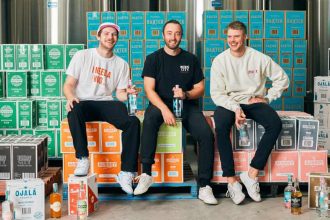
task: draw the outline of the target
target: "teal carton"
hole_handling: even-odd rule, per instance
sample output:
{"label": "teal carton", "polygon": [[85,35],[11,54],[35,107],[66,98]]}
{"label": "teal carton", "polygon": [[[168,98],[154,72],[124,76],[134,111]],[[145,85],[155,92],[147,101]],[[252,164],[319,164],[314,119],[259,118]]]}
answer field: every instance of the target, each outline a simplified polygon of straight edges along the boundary
{"label": "teal carton", "polygon": [[16,69],[19,70],[29,70],[30,68],[29,63],[30,65],[30,57],[29,52],[30,52],[28,44],[17,44],[16,47]]}
{"label": "teal carton", "polygon": [[0,99],[0,127],[1,129],[5,129],[10,128],[15,129],[18,127],[17,124],[17,101],[2,99]]}
{"label": "teal carton", "polygon": [[101,12],[101,22],[103,23],[108,22],[112,23],[116,23],[116,17],[115,12],[109,11],[105,11]]}
{"label": "teal carton", "polygon": [[41,76],[40,71],[34,71],[32,72],[27,72],[28,88],[28,96],[33,97],[40,97],[41,95]]}
{"label": "teal carton", "polygon": [[219,11],[204,11],[203,16],[203,38],[206,39],[218,39],[219,37]]}
{"label": "teal carton", "polygon": [[65,47],[65,68],[68,68],[69,64],[70,63],[72,58],[77,51],[82,50],[84,49],[84,45],[82,44],[66,44]]}
{"label": "teal carton", "polygon": [[141,81],[144,79],[140,76],[142,76],[142,70],[144,69],[140,68],[138,69],[132,69],[131,72],[132,76],[131,74],[131,78],[134,84],[136,81]]}
{"label": "teal carton", "polygon": [[293,71],[293,96],[305,96],[306,94],[306,79],[307,77],[306,68],[294,68]]}
{"label": "teal carton", "polygon": [[168,12],[167,13],[167,21],[172,20],[177,20],[182,26],[183,30],[182,37],[183,39],[187,39],[187,23],[186,12],[184,11],[170,11]]}
{"label": "teal carton", "polygon": [[281,98],[277,98],[279,99],[273,100],[270,104],[270,105],[274,110],[279,111],[283,110],[283,99]]}
{"label": "teal carton", "polygon": [[293,79],[292,74],[292,68],[283,68],[283,69],[287,75],[289,79],[289,81],[290,83],[288,88],[283,91],[282,96],[283,97],[288,97],[292,96],[292,77]]}
{"label": "teal carton", "polygon": [[119,39],[114,49],[114,53],[118,56],[125,60],[125,61],[129,63],[129,40]]}
{"label": "teal carton", "polygon": [[17,103],[18,107],[18,127],[21,128],[32,129],[36,127],[36,101],[32,99],[27,99],[23,100],[19,100]]}
{"label": "teal carton", "polygon": [[44,46],[41,44],[31,44],[30,47],[30,70],[43,70],[44,68]]}
{"label": "teal carton", "polygon": [[26,98],[28,89],[27,86],[27,72],[21,71],[7,71],[6,74],[6,97],[11,98]]}
{"label": "teal carton", "polygon": [[233,21],[234,21],[234,15],[233,11],[229,10],[221,10],[220,13],[220,31],[219,35],[221,39],[226,39],[227,37],[227,28],[229,24]]}
{"label": "teal carton", "polygon": [[251,39],[247,42],[249,42],[249,47],[254,48],[252,49],[258,50],[258,51],[263,53],[263,40],[261,39]]}
{"label": "teal carton", "polygon": [[286,26],[285,37],[291,39],[289,38],[301,39],[305,39],[306,37],[306,12],[304,11],[286,11]]}
{"label": "teal carton", "polygon": [[205,40],[202,46],[203,47],[202,52],[202,67],[206,68],[210,68],[212,64],[214,58],[219,54],[224,51],[225,44],[224,40]]}
{"label": "teal carton", "polygon": [[264,12],[262,11],[249,11],[249,19],[250,23],[249,28],[249,38],[252,39],[250,38],[262,39],[264,36]]}
{"label": "teal carton", "polygon": [[284,102],[284,110],[287,111],[304,111],[304,98],[302,97],[285,97],[283,98]]}
{"label": "teal carton", "polygon": [[101,17],[100,12],[93,11],[95,12],[89,12],[85,13],[87,14],[87,40],[90,41],[97,40],[97,30],[99,26],[101,21]]}
{"label": "teal carton", "polygon": [[60,44],[46,44],[45,47],[45,69],[50,70],[63,70],[65,67],[65,62],[64,45]]}
{"label": "teal carton", "polygon": [[212,96],[210,94],[210,68],[204,68],[204,77],[205,77],[204,81],[205,83],[204,96],[208,97]]}
{"label": "teal carton", "polygon": [[144,40],[145,38],[145,12],[139,11],[133,11],[135,12],[131,12],[131,39],[138,40],[136,39]]}
{"label": "teal carton", "polygon": [[247,29],[247,36],[249,36],[249,11],[245,10],[235,10],[234,13],[234,19],[235,21],[239,21],[245,24],[245,25]]}
{"label": "teal carton", "polygon": [[130,33],[131,27],[131,16],[130,12],[126,11],[119,11],[117,12],[116,13],[116,18],[117,24],[120,28],[120,30],[119,37],[122,39],[129,39],[131,35]]}
{"label": "teal carton", "polygon": [[293,41],[291,40],[281,40],[279,41],[280,45],[280,52],[279,50],[280,56],[280,63],[279,63],[282,68],[292,68],[293,66]]}
{"label": "teal carton", "polygon": [[279,44],[278,40],[267,39],[265,40],[264,41],[264,50],[265,54],[269,56],[277,63],[279,63]]}
{"label": "teal carton", "polygon": [[144,41],[140,40],[131,40],[130,43],[130,67],[133,68],[143,68],[144,63],[144,59],[145,55],[144,52],[145,50],[144,45]]}
{"label": "teal carton", "polygon": [[149,11],[147,12],[146,13],[146,38],[147,40],[152,39],[162,39],[162,30],[163,26],[165,23],[165,12],[159,12]]}
{"label": "teal carton", "polygon": [[45,99],[38,99],[36,100],[37,114],[37,126],[43,126],[47,127],[47,100]]}
{"label": "teal carton", "polygon": [[216,106],[213,101],[211,97],[204,96],[203,99],[203,110],[206,111],[214,111],[216,108]]}
{"label": "teal carton", "polygon": [[16,56],[15,52],[16,52],[14,44],[3,44],[1,48],[2,67],[2,70],[6,71],[9,70],[9,71],[17,69],[16,68]]}
{"label": "teal carton", "polygon": [[47,100],[47,122],[48,128],[60,128],[61,120],[62,116],[61,111],[61,100],[57,99],[59,100]]}
{"label": "teal carton", "polygon": [[97,48],[99,45],[99,41],[95,40],[97,41],[88,41],[87,44],[87,48],[89,49],[93,48]]}
{"label": "teal carton", "polygon": [[285,20],[284,11],[265,11],[265,37],[266,39],[271,38],[283,38],[285,37],[284,32],[284,26]]}
{"label": "teal carton", "polygon": [[60,92],[61,85],[60,76],[60,72],[56,71],[41,71],[41,96],[44,97],[60,97],[61,93]]}
{"label": "teal carton", "polygon": [[[160,41],[158,40],[146,40],[145,43],[145,55],[147,56],[152,53],[159,49],[160,49]],[[163,41],[162,39],[161,41]]]}
{"label": "teal carton", "polygon": [[307,41],[305,40],[294,40],[294,47],[293,51],[294,55],[294,62],[293,64],[294,68],[305,68],[307,65],[307,61],[306,63],[307,57]]}

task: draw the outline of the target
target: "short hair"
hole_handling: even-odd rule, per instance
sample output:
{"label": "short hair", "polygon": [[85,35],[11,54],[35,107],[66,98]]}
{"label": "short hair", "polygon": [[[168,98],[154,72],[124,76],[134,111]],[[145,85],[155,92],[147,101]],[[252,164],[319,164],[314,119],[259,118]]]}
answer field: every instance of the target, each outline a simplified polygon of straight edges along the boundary
{"label": "short hair", "polygon": [[238,30],[242,30],[244,34],[247,34],[247,30],[246,26],[243,22],[239,21],[234,21],[230,23],[227,27],[227,32],[229,29]]}
{"label": "short hair", "polygon": [[165,26],[166,28],[167,24],[171,23],[176,24],[178,24],[180,26],[181,30],[181,34],[183,35],[183,29],[181,23],[179,21],[175,20],[172,19],[172,20],[167,21],[163,26],[162,32],[164,35]]}

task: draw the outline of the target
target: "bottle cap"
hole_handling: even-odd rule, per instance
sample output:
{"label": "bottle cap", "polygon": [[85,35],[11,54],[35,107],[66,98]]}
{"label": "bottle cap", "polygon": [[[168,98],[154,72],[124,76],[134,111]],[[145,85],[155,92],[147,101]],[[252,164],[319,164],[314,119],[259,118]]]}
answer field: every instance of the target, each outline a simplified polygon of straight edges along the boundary
{"label": "bottle cap", "polygon": [[179,85],[175,85],[175,88],[179,88]]}

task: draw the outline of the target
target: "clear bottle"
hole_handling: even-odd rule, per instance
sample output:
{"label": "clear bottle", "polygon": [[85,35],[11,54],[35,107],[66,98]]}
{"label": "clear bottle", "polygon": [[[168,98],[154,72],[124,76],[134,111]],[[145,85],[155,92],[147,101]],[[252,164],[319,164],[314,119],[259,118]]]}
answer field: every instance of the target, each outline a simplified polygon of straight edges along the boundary
{"label": "clear bottle", "polygon": [[84,182],[82,181],[80,182],[79,193],[77,203],[77,220],[86,220],[87,218],[87,207],[86,194],[84,188]]}
{"label": "clear bottle", "polygon": [[291,214],[295,215],[299,215],[303,212],[301,211],[302,205],[302,194],[299,187],[299,183],[298,178],[296,178],[294,184],[294,190],[291,195]]}
{"label": "clear bottle", "polygon": [[239,145],[242,146],[249,146],[250,144],[248,132],[248,127],[246,122],[245,122],[242,124],[241,125],[238,130],[239,130]]}
{"label": "clear bottle", "polygon": [[[128,94],[128,113],[130,116],[134,116],[136,114],[137,108],[137,98],[135,94]],[[133,88],[132,80],[129,80],[128,88]]]}
{"label": "clear bottle", "polygon": [[292,176],[290,175],[288,175],[288,185],[285,187],[284,192],[284,207],[287,208],[291,208],[291,195],[294,189],[292,182]]}
{"label": "clear bottle", "polygon": [[[179,97],[174,97],[173,100],[173,112],[176,118],[180,118],[182,117],[183,105],[183,100],[178,98]],[[175,88],[178,89],[179,87],[179,85],[176,85]]]}
{"label": "clear bottle", "polygon": [[328,217],[328,206],[329,208],[328,201],[329,199],[328,194],[327,185],[324,177],[321,177],[320,180],[320,190],[318,193],[318,205],[317,210],[319,217]]}
{"label": "clear bottle", "polygon": [[61,208],[62,202],[62,198],[60,193],[58,193],[58,185],[57,183],[53,183],[53,191],[50,195],[50,217],[53,218],[61,218],[61,214],[62,210]]}
{"label": "clear bottle", "polygon": [[5,196],[5,201],[2,202],[2,219],[5,220],[12,220],[14,218],[13,209],[13,204],[9,199],[9,192],[10,194],[9,190],[7,190]]}

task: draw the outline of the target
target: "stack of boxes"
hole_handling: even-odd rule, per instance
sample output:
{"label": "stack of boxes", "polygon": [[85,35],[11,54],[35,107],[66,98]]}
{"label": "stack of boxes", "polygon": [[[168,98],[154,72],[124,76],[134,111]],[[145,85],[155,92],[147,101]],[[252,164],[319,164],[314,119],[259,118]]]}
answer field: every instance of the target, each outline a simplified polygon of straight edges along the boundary
{"label": "stack of boxes", "polygon": [[166,21],[173,19],[177,20],[183,25],[183,38],[181,42],[180,47],[187,50],[187,44],[186,35],[187,25],[186,14],[184,11],[162,12],[150,12],[134,11],[130,12],[126,11],[121,11],[115,12],[107,11],[105,12],[87,12],[87,30],[88,48],[93,48],[98,46],[98,43],[96,33],[99,24],[105,22],[112,22],[117,23],[120,27],[119,39],[114,49],[115,53],[129,63],[131,70],[131,76],[133,83],[139,91],[139,94],[137,98],[137,104],[138,110],[143,110],[148,106],[148,101],[144,94],[143,80],[141,77],[143,67],[146,56],[164,46],[164,42],[162,38],[162,28]]}
{"label": "stack of boxes", "polygon": [[[303,11],[251,11],[237,10],[233,11],[227,10],[221,10],[219,11],[205,11],[203,15],[203,41],[201,42],[201,61],[205,77],[205,95],[203,99],[203,110],[215,110],[215,106],[210,97],[210,69],[213,59],[220,53],[228,48],[226,40],[226,29],[228,24],[232,21],[237,20],[243,22],[247,27],[248,31],[247,36],[248,36],[247,45],[270,56],[273,60],[281,66],[290,78],[290,87],[284,92],[282,97],[272,102],[271,105],[275,110],[300,111],[304,111],[304,97],[306,94],[306,60],[307,52],[306,29],[306,13]],[[266,87],[271,88],[271,81],[267,79]]]}
{"label": "stack of boxes", "polygon": [[83,44],[52,45],[48,44],[44,45],[40,44],[4,44],[0,46],[1,55],[0,84],[0,134],[7,135],[13,134],[18,135],[31,134],[48,136],[48,156],[52,158],[61,157],[59,149],[59,144],[60,134],[59,130],[61,120],[66,117],[65,106],[65,101],[62,89],[65,79],[65,71],[74,54],[79,50],[85,48]]}

